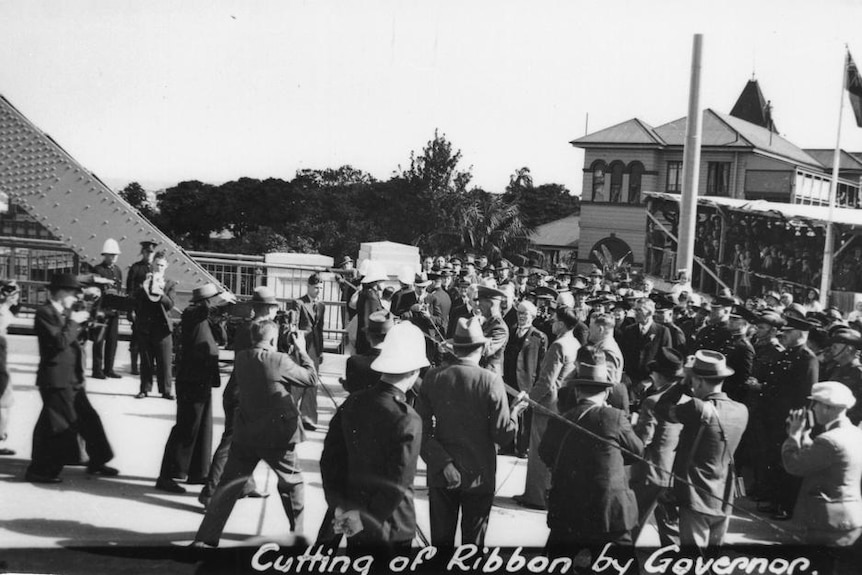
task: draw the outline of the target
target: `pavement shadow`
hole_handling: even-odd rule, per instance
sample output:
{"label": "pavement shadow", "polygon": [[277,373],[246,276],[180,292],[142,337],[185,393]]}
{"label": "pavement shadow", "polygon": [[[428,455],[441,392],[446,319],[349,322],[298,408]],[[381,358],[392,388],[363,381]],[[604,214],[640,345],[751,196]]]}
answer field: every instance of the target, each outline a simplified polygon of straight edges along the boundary
{"label": "pavement shadow", "polygon": [[[127,412],[123,415],[126,415],[150,419],[155,419],[176,422],[176,413],[170,414],[142,413],[135,413]],[[213,416],[213,424],[224,425],[224,416]]]}

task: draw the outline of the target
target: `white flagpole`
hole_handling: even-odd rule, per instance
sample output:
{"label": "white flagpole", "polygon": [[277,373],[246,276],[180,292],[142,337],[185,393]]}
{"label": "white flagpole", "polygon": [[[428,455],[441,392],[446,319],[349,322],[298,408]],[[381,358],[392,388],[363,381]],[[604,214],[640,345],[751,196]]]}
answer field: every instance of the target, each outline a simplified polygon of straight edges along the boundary
{"label": "white flagpole", "polygon": [[844,93],[846,91],[847,71],[849,64],[849,50],[847,50],[842,71],[842,82],[836,143],[833,159],[833,166],[829,197],[829,210],[826,231],[821,279],[820,300],[822,306],[827,308],[829,291],[832,282],[834,241],[834,226],[833,222],[840,163],[840,149],[841,127],[843,113]]}

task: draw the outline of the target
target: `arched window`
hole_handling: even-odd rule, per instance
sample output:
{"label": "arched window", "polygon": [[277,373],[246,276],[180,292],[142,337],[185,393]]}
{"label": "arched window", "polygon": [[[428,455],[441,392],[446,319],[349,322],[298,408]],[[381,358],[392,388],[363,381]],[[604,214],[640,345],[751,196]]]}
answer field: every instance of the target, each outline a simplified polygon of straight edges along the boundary
{"label": "arched window", "polygon": [[620,203],[623,179],[623,174],[625,170],[625,165],[619,161],[615,161],[610,164],[608,169],[611,173],[610,192],[610,197],[609,201],[612,203]]}
{"label": "arched window", "polygon": [[596,243],[591,250],[589,256],[589,260],[594,264],[603,268],[609,268],[614,266],[618,263],[624,265],[633,263],[633,256],[629,245],[621,239],[614,236],[608,236]]}
{"label": "arched window", "polygon": [[641,196],[642,176],[645,170],[644,166],[641,162],[635,161],[629,164],[628,169],[629,176],[628,195],[628,203],[633,204],[637,204],[641,202]]}
{"label": "arched window", "polygon": [[591,165],[592,179],[592,191],[591,200],[595,202],[604,202],[604,189],[606,165],[603,161],[597,160]]}

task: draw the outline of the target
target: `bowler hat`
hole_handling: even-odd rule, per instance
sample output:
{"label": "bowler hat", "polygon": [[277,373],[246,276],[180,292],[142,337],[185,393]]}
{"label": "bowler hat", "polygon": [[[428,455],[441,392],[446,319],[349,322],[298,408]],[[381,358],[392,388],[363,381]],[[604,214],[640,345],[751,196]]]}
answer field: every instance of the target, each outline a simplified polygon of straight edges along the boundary
{"label": "bowler hat", "polygon": [[725,356],[721,353],[710,350],[698,350],[694,356],[694,361],[692,365],[686,369],[690,374],[705,379],[724,379],[734,374],[736,372],[727,366]]}
{"label": "bowler hat", "polygon": [[482,346],[488,341],[484,335],[481,326],[476,318],[459,318],[456,327],[453,338],[447,341],[453,348],[460,349],[467,349]]}
{"label": "bowler hat", "polygon": [[388,332],[381,347],[381,352],[371,365],[371,369],[380,373],[389,374],[404,374],[430,365],[426,356],[425,343],[425,338],[421,330],[411,322],[402,322],[393,326]]}
{"label": "bowler hat", "polygon": [[66,273],[59,273],[52,276],[48,287],[49,291],[52,290],[64,289],[69,290],[82,290],[84,286],[82,285],[74,274]]}
{"label": "bowler hat", "polygon": [[683,366],[685,362],[684,356],[679,352],[671,347],[662,347],[657,354],[655,360],[649,362],[646,367],[649,372],[656,372],[669,377],[678,377],[683,375]]}
{"label": "bowler hat", "polygon": [[822,403],[829,406],[850,409],[856,404],[856,399],[850,388],[840,382],[834,381],[825,381],[813,384],[811,394],[808,399]]}
{"label": "bowler hat", "polygon": [[211,282],[209,282],[201,286],[194,288],[192,295],[191,302],[194,303],[211,298],[219,294],[220,292],[219,288]]}
{"label": "bowler hat", "polygon": [[260,304],[277,305],[278,302],[272,289],[266,286],[260,286],[255,289],[251,300],[253,304]]}

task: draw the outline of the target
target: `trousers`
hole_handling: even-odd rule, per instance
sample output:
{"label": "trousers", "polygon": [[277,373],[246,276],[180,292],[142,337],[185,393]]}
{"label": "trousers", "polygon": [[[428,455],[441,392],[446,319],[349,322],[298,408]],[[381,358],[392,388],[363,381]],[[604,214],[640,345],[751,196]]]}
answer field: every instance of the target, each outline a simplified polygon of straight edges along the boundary
{"label": "trousers", "polygon": [[458,523],[459,510],[461,514],[461,530],[462,544],[474,544],[481,548],[484,544],[489,518],[494,496],[493,491],[485,491],[477,492],[439,487],[429,487],[429,505],[432,546],[454,548],[456,530]]}
{"label": "trousers", "polygon": [[119,323],[119,317],[115,311],[110,314],[105,316],[105,326],[97,332],[97,336],[93,342],[93,348],[92,371],[94,375],[109,373],[113,373],[119,335],[118,327]]}
{"label": "trousers", "polygon": [[161,394],[171,394],[173,388],[171,362],[173,341],[171,332],[161,333],[138,333],[138,343],[140,355],[140,391],[146,393],[151,392],[153,380],[153,371],[155,373],[158,389]]}
{"label": "trousers", "polygon": [[165,449],[160,472],[160,479],[171,479],[187,475],[189,483],[206,483],[212,451],[212,403],[211,397],[204,401],[194,401],[183,399],[177,400],[177,416],[176,423],[170,433]]}

